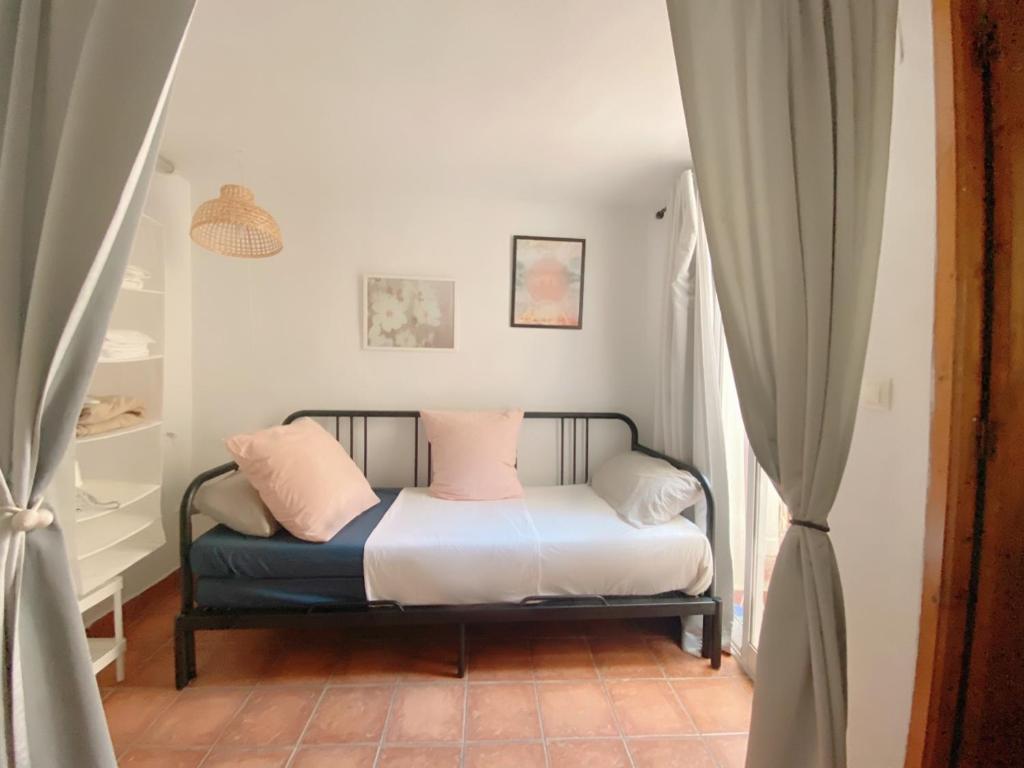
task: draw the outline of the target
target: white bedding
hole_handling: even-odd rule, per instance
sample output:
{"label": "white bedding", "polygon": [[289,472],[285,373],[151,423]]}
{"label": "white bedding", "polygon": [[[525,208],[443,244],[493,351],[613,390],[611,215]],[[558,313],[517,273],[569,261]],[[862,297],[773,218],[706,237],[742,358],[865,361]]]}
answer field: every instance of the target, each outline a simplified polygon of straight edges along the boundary
{"label": "white bedding", "polygon": [[664,524],[642,528],[630,527],[587,485],[525,488],[525,499],[480,502],[450,501],[433,498],[425,488],[405,488],[368,538],[364,552],[364,578],[369,600],[394,600],[410,605],[516,602],[533,595],[651,595],[677,589],[693,595],[705,591],[712,579],[712,555],[708,540],[694,524],[681,517]]}

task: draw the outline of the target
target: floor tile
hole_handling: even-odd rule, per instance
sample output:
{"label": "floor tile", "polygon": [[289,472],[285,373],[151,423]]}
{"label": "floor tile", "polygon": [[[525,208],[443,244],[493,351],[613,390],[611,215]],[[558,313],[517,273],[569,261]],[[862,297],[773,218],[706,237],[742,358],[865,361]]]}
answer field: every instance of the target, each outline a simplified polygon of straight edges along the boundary
{"label": "floor tile", "polygon": [[752,695],[752,686],[746,677],[733,677],[731,678],[677,680],[671,683],[685,708],[691,716],[699,731],[703,733],[730,733],[745,732],[749,730]]}
{"label": "floor tile", "polygon": [[385,686],[328,687],[303,737],[303,744],[320,744],[377,741],[382,734],[392,695],[392,688]]}
{"label": "floor tile", "polygon": [[293,684],[325,684],[342,657],[342,649],[321,643],[300,642],[281,647],[276,657],[270,664],[260,681],[260,685]]}
{"label": "floor tile", "polygon": [[[128,654],[126,658],[126,676],[123,682],[115,684],[119,687],[156,687],[174,690],[174,650],[172,642],[168,642],[154,651],[139,652],[137,655],[131,656],[132,643],[129,635]],[[115,665],[111,665],[100,674],[101,685],[107,684],[107,674],[110,681],[114,680]]]}
{"label": "floor tile", "polygon": [[614,738],[599,740],[575,740],[563,741],[553,740],[548,742],[547,746],[550,763],[550,768],[631,768],[631,764],[622,739]]}
{"label": "floor tile", "polygon": [[692,734],[696,732],[696,728],[677,700],[670,685],[666,681],[650,680],[630,680],[626,681],[608,681],[607,687],[622,733],[627,736],[647,736]]}
{"label": "floor tile", "polygon": [[667,638],[648,639],[648,645],[663,668],[667,677],[679,678],[702,677],[722,677],[733,676],[742,674],[736,661],[732,656],[723,654],[721,668],[717,670],[712,669],[709,660],[694,655],[682,650],[677,643]]}
{"label": "floor tile", "polygon": [[675,768],[741,768],[744,764],[752,694],[751,683],[728,654],[717,672],[704,660],[682,652],[669,636],[667,622],[573,622],[469,628],[469,684],[455,678],[457,636],[452,628],[354,629],[313,633],[291,630],[214,631],[197,633],[198,678],[181,694],[173,689],[174,647],[169,638],[174,601],[159,600],[141,610],[128,625],[127,681],[117,684],[111,666],[97,677],[120,765],[159,768],[432,768]]}
{"label": "floor tile", "polygon": [[183,691],[140,740],[148,744],[181,747],[213,745],[241,707],[248,695],[248,691],[236,689],[197,689]]}
{"label": "floor tile", "polygon": [[640,678],[663,677],[662,669],[655,656],[644,641],[630,637],[604,637],[600,638],[592,638],[590,642],[596,665],[602,676],[608,678]]}
{"label": "floor tile", "polygon": [[382,768],[458,768],[461,760],[461,749],[457,747],[403,747],[389,746],[382,749],[378,766]]}
{"label": "floor tile", "polygon": [[466,739],[471,740],[512,740],[541,738],[536,693],[532,683],[482,683],[469,685],[468,692]]}
{"label": "floor tile", "polygon": [[207,753],[207,749],[176,749],[136,747],[131,749],[119,758],[118,765],[125,768],[197,768],[203,760]]}
{"label": "floor tile", "polygon": [[486,640],[478,640],[470,649],[468,656],[468,671],[470,681],[489,681],[532,680],[534,676],[532,655],[528,641],[502,640]]}
{"label": "floor tile", "polygon": [[111,736],[116,752],[120,753],[126,747],[138,739],[160,714],[172,704],[178,695],[176,691],[163,689],[141,688],[121,688],[112,691],[104,700],[103,704]]}
{"label": "floor tile", "polygon": [[148,610],[135,621],[128,624],[126,628],[126,636],[130,636],[132,644],[142,648],[156,649],[173,638],[175,611],[160,610],[158,606]]}
{"label": "floor tile", "polygon": [[628,741],[628,747],[632,755],[635,768],[717,768],[713,757],[699,737],[683,737],[675,739],[632,739]]}
{"label": "floor tile", "polygon": [[457,662],[457,644],[453,642],[420,642],[412,641],[400,648],[401,663],[398,669],[399,679],[403,681],[418,682],[438,680],[458,680]]}
{"label": "floor tile", "polygon": [[532,647],[534,673],[538,679],[558,680],[593,679],[598,676],[588,641],[583,638],[553,638],[534,640]]}
{"label": "floor tile", "polygon": [[247,643],[238,645],[222,641],[215,645],[208,645],[204,648],[197,648],[197,676],[189,685],[198,687],[215,686],[253,686],[263,678],[276,658],[278,647],[272,643],[251,646]]}
{"label": "floor tile", "polygon": [[287,764],[292,752],[292,748],[248,749],[240,749],[218,747],[212,750],[201,768],[284,768]]}
{"label": "floor tile", "polygon": [[218,745],[237,747],[266,747],[274,745],[293,745],[298,741],[321,693],[321,688],[268,688],[255,690],[242,708],[225,730]]}
{"label": "floor tile", "polygon": [[745,768],[748,736],[743,735],[707,736],[705,742],[721,768]]}
{"label": "floor tile", "polygon": [[463,736],[464,685],[432,684],[403,687],[398,689],[385,736],[385,741],[394,742],[462,741]]}
{"label": "floor tile", "polygon": [[465,751],[464,768],[546,768],[544,745],[536,741],[535,743],[504,743],[482,744],[468,744]]}
{"label": "floor tile", "polygon": [[373,768],[378,749],[377,745],[346,745],[342,746],[312,747],[302,747],[296,754],[290,768]]}
{"label": "floor tile", "polygon": [[287,640],[294,636],[286,629],[256,629],[210,630],[197,631],[195,635],[197,652],[211,651],[228,647],[247,653],[253,650],[270,647],[276,650],[284,645]]}
{"label": "floor tile", "polygon": [[[96,675],[97,683],[102,687],[123,687],[132,685],[139,686],[138,678],[140,670],[159,649],[148,648],[144,649],[135,646],[129,639],[125,657],[125,667],[126,671],[125,680],[120,682],[116,680],[116,668],[114,664],[107,666]],[[160,687],[170,687],[161,685]]]}
{"label": "floor tile", "polygon": [[577,683],[542,683],[537,686],[544,731],[546,737],[618,736],[618,731],[615,725],[611,708],[599,683],[581,682]]}
{"label": "floor tile", "polygon": [[341,657],[332,671],[330,682],[334,684],[357,683],[377,683],[392,682],[398,679],[403,667],[403,660],[400,646],[392,642],[369,641],[350,644],[341,651]]}

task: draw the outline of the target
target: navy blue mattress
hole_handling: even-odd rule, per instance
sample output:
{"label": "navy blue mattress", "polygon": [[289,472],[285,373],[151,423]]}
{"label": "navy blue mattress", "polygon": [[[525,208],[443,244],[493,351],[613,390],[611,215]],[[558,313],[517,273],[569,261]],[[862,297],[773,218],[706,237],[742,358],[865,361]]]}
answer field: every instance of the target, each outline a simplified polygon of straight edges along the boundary
{"label": "navy blue mattress", "polygon": [[192,569],[196,577],[196,602],[203,607],[232,608],[304,607],[362,602],[366,599],[363,572],[363,554],[366,541],[398,495],[398,489],[374,489],[382,501],[353,520],[328,542],[312,543],[300,540],[283,530],[268,538],[248,536],[219,525],[196,539],[190,551]]}

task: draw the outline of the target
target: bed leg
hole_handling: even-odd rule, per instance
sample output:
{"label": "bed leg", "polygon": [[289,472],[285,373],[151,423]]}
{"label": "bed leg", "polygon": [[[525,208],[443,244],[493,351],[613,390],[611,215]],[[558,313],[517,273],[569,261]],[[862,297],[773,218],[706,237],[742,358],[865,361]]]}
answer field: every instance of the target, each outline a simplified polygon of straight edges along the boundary
{"label": "bed leg", "polygon": [[702,656],[710,660],[711,668],[716,670],[721,668],[722,642],[722,606],[720,598],[715,598],[715,608],[712,614],[704,615],[703,620],[702,647]]}
{"label": "bed leg", "polygon": [[175,687],[180,690],[187,686],[190,680],[196,676],[195,647],[194,631],[183,629],[180,616],[175,623]]}
{"label": "bed leg", "polygon": [[186,657],[189,680],[194,679],[197,675],[196,646],[194,631],[186,631],[185,636]]}
{"label": "bed leg", "polygon": [[459,645],[458,658],[458,665],[457,669],[459,678],[464,678],[466,673],[466,639],[465,624],[461,623],[458,626]]}

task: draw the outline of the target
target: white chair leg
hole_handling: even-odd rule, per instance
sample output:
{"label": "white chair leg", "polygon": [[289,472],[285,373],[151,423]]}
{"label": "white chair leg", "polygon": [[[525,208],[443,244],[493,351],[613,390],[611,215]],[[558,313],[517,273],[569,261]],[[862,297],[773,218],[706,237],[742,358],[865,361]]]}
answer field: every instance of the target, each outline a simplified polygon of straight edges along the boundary
{"label": "white chair leg", "polygon": [[113,595],[114,633],[115,638],[118,648],[118,654],[115,661],[116,669],[116,680],[122,683],[125,677],[125,667],[126,645],[124,635],[122,604],[122,589],[119,585]]}

